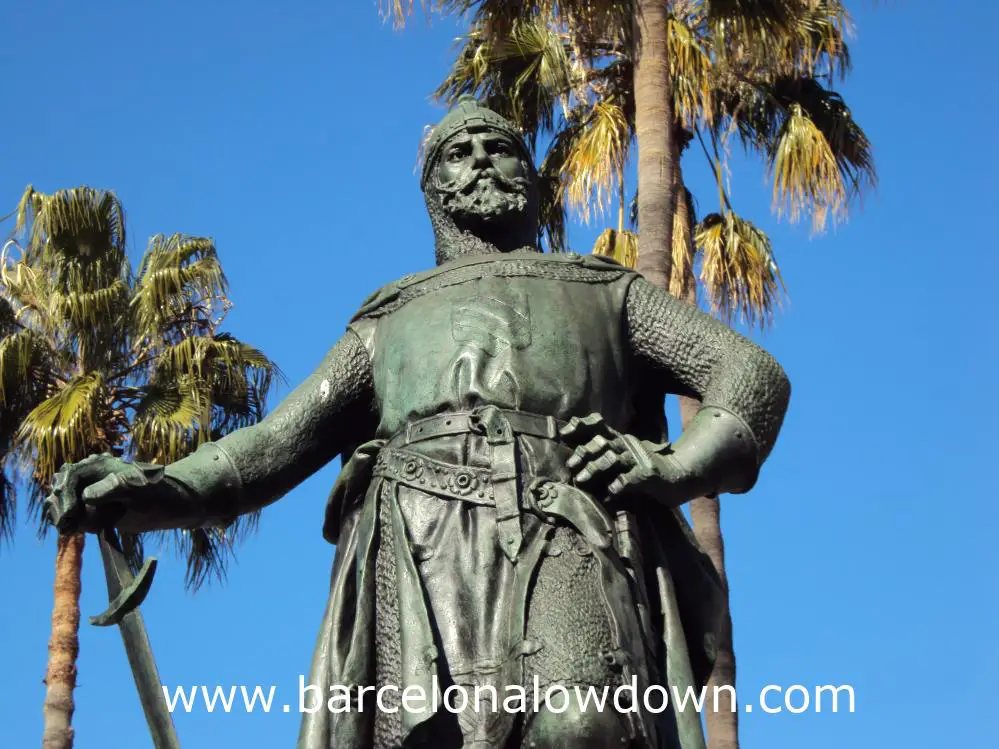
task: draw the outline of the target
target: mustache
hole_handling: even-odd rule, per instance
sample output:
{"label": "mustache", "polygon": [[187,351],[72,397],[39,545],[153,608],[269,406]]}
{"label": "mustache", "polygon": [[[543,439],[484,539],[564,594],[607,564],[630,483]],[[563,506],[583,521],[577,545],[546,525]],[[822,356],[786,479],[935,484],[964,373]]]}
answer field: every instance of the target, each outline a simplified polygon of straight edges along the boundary
{"label": "mustache", "polygon": [[461,180],[441,187],[441,191],[453,195],[470,192],[481,180],[492,179],[497,186],[507,192],[518,193],[525,192],[529,183],[528,179],[522,177],[510,178],[493,167],[487,167],[483,169],[472,171],[468,176]]}

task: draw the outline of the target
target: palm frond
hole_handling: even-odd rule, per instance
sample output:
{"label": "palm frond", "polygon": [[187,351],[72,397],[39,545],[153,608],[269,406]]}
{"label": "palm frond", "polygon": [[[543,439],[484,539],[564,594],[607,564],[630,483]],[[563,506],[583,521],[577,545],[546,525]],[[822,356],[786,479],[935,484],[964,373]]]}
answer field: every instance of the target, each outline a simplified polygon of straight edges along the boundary
{"label": "palm frond", "polygon": [[[405,26],[409,19],[413,15],[417,5],[416,0],[378,0],[379,11],[383,18],[390,19],[397,28],[401,28]],[[439,4],[438,0],[419,0],[418,6],[426,12],[437,11]]]}
{"label": "palm frond", "polygon": [[774,96],[787,108],[799,107],[822,135],[834,159],[838,170],[844,181],[848,200],[858,197],[865,188],[876,186],[877,179],[872,146],[866,135],[839,94],[826,88],[813,78],[785,78],[774,82],[772,88]]}
{"label": "palm frond", "polygon": [[51,315],[52,300],[55,293],[48,276],[34,269],[24,260],[13,261],[4,255],[0,264],[0,294],[10,305],[19,324],[26,325],[51,332],[57,327]]}
{"label": "palm frond", "polygon": [[[19,461],[17,435],[21,422],[44,398],[54,384],[58,358],[43,335],[21,323],[16,308],[6,296],[8,292],[5,288],[0,294],[0,541],[11,538],[16,512],[17,488],[21,479],[27,479],[30,488],[30,471],[23,471],[23,461]],[[36,493],[32,491],[29,496],[28,510],[36,509],[32,500]]]}
{"label": "palm frond", "polygon": [[566,235],[567,209],[565,180],[563,176],[573,144],[580,131],[580,122],[570,120],[555,134],[539,169],[539,189],[540,195],[539,230],[548,240],[549,246],[557,252],[566,249]]}
{"label": "palm frond", "polygon": [[592,254],[611,258],[625,267],[633,269],[637,268],[638,252],[638,238],[636,234],[628,230],[621,231],[611,228],[607,228],[599,235],[593,246]]}
{"label": "palm frond", "polygon": [[211,403],[210,394],[204,391],[198,393],[188,377],[185,383],[152,383],[144,388],[142,397],[136,406],[132,426],[130,447],[136,459],[163,465],[179,460],[194,451],[208,436],[206,427],[210,423]]}
{"label": "palm frond", "polygon": [[[218,439],[234,430],[257,423],[265,417],[266,398],[274,379],[284,379],[278,367],[259,350],[227,334],[218,334],[212,337],[204,336],[188,338],[164,349],[153,369],[155,374],[151,383],[141,390],[143,394],[136,408],[130,449],[137,458],[163,464],[175,461],[192,452],[203,442]],[[187,586],[196,590],[211,578],[223,579],[235,545],[244,534],[255,529],[260,514],[255,513],[239,518],[225,529],[212,528],[176,531],[168,535],[187,560]]]}
{"label": "palm frond", "polygon": [[20,198],[16,211],[15,227],[14,231],[17,235],[25,232],[35,216],[41,208],[45,195],[35,190],[33,185],[28,185]]}
{"label": "palm frond", "polygon": [[126,240],[124,211],[119,200],[112,192],[97,190],[86,186],[58,191],[50,195],[42,195],[29,186],[22,201],[26,208],[18,213],[18,226],[25,229],[25,222],[30,223],[30,231],[24,259],[32,266],[53,274],[62,291],[85,291],[109,285],[116,280],[127,277]]}
{"label": "palm frond", "polygon": [[671,276],[669,280],[669,292],[676,298],[687,299],[695,281],[693,271],[695,250],[694,237],[694,228],[696,224],[693,195],[681,182],[681,189],[677,191],[677,209],[673,215],[672,253]]}
{"label": "palm frond", "polygon": [[0,290],[0,339],[15,332],[22,327],[17,320],[17,315],[13,305]]}
{"label": "palm frond", "polygon": [[51,384],[53,355],[45,338],[31,328],[22,328],[0,338],[0,408],[22,401],[27,391],[38,392]]}
{"label": "palm frond", "polygon": [[708,25],[715,37],[714,45],[718,54],[722,55],[751,43],[779,42],[793,26],[799,11],[799,0],[707,0],[703,3]]}
{"label": "palm frond", "polygon": [[578,126],[564,130],[565,144],[559,144],[567,150],[560,174],[564,182],[567,206],[588,222],[592,211],[602,214],[618,194],[620,180],[625,168],[632,139],[632,128],[619,101],[605,99],[596,102],[588,111],[580,113]]}
{"label": "palm frond", "polygon": [[746,323],[765,327],[771,322],[774,312],[779,308],[784,287],[768,236],[752,223],[729,211],[723,214],[711,213],[697,226],[694,240],[701,257],[700,279],[713,312],[726,321],[737,318]]}
{"label": "palm frond", "polygon": [[6,474],[5,454],[0,453],[0,543],[12,541],[17,509],[15,486]]}
{"label": "palm frond", "polygon": [[157,372],[174,378],[187,376],[211,382],[212,386],[225,389],[245,387],[247,370],[259,370],[267,373],[268,388],[272,374],[282,377],[276,365],[259,350],[225,333],[221,333],[214,336],[192,336],[172,345],[165,347],[156,362]]}
{"label": "palm frond", "polygon": [[561,112],[567,111],[569,93],[581,78],[581,71],[571,59],[566,35],[558,33],[549,24],[536,20],[516,24],[503,45],[497,45],[503,58],[521,61],[518,67],[506,75],[513,80],[509,89],[514,105],[511,110],[516,121],[521,121],[533,131],[543,128],[550,129],[553,123],[558,103],[562,103]]}
{"label": "palm frond", "polygon": [[846,212],[847,190],[838,166],[836,157],[824,135],[800,104],[790,104],[786,119],[772,146],[773,200],[778,217],[787,213],[793,223],[805,213],[812,213],[813,229],[817,231],[822,229],[831,215],[835,221]]}
{"label": "palm frond", "polygon": [[233,539],[226,534],[224,529],[200,528],[183,533],[177,540],[178,550],[187,557],[187,568],[185,578],[186,585],[193,590],[198,590],[213,577],[221,581],[225,579],[234,544]]}
{"label": "palm frond", "polygon": [[851,62],[846,37],[852,30],[852,19],[840,0],[810,0],[798,4],[790,33],[786,36],[783,47],[775,51],[773,65],[775,72],[782,72],[786,75],[844,77],[851,67]]}
{"label": "palm frond", "polygon": [[851,26],[849,15],[840,0],[712,0],[707,6],[708,25],[712,34],[712,47],[718,61],[727,72],[750,77],[781,75],[832,76],[845,74],[851,64],[845,38]]}
{"label": "palm frond", "polygon": [[553,20],[563,18],[583,28],[599,29],[618,38],[625,38],[630,34],[632,26],[632,12],[631,3],[617,0],[379,0],[379,7],[383,17],[391,18],[398,28],[404,26],[414,13],[417,7],[427,15],[436,14],[458,16],[469,14],[473,23],[485,26],[498,38],[506,35],[514,23],[537,17]]}
{"label": "palm frond", "polygon": [[155,364],[156,369],[160,376],[173,378],[190,377],[204,380],[207,375],[207,367],[215,348],[215,342],[213,338],[208,336],[194,336],[180,340],[177,344],[165,346],[157,358]]}
{"label": "palm frond", "polygon": [[678,3],[668,18],[667,39],[673,91],[677,118],[684,126],[691,128],[701,121],[711,121],[713,117],[713,98],[714,82],[713,63],[709,49],[699,30],[700,15],[693,6],[680,13],[682,3]]}
{"label": "palm frond", "polygon": [[97,328],[110,327],[120,332],[125,322],[124,316],[128,306],[129,296],[129,286],[124,280],[118,279],[106,287],[82,291],[72,291],[64,293],[53,291],[49,298],[50,306],[48,312],[50,319],[61,320],[74,334],[87,334]]}
{"label": "palm frond", "polygon": [[141,459],[165,464],[180,459],[205,441],[218,439],[231,431],[256,423],[264,418],[266,399],[275,379],[284,379],[278,367],[259,350],[227,334],[212,336],[191,337],[164,349],[152,367],[153,376],[148,384],[138,389],[141,395],[137,404],[133,427],[131,451]]}
{"label": "palm frond", "polygon": [[266,416],[266,400],[275,380],[283,381],[283,375],[277,366],[260,352],[247,344],[231,339],[230,343],[238,349],[238,356],[224,359],[220,357],[213,362],[213,375],[209,382],[216,411],[212,426],[212,439],[218,439],[230,432],[259,422]]}
{"label": "palm frond", "polygon": [[474,27],[462,40],[462,47],[448,76],[434,95],[449,104],[454,104],[462,94],[473,94],[482,99],[487,106],[511,120],[521,129],[533,151],[540,132],[552,129],[560,112],[568,110],[570,92],[578,83],[581,70],[570,60],[567,37],[538,18],[515,22],[508,35],[502,38],[491,37],[480,27]]}
{"label": "palm frond", "polygon": [[860,196],[863,190],[876,184],[876,173],[871,144],[839,94],[824,87],[814,78],[788,76],[760,82],[744,81],[726,91],[724,108],[732,115],[731,127],[748,148],[763,155],[769,165],[773,179],[774,208],[779,215],[788,215],[795,222],[803,215],[811,215],[814,231],[821,231],[829,219],[839,220],[846,215],[850,201]]}
{"label": "palm frond", "polygon": [[103,377],[98,371],[82,375],[72,380],[29,412],[24,418],[18,431],[17,438],[30,452],[35,475],[40,482],[47,482],[63,463],[77,461],[92,453],[106,451],[108,444],[104,428],[108,394]]}
{"label": "palm frond", "polygon": [[200,528],[169,533],[176,549],[186,560],[185,584],[190,589],[196,591],[213,580],[224,582],[227,576],[229,564],[233,557],[235,548],[245,537],[255,532],[259,526],[260,511],[240,517],[226,528]]}
{"label": "palm frond", "polygon": [[216,404],[230,412],[231,418],[237,420],[228,427],[233,429],[257,422],[264,417],[264,396],[269,392],[275,380],[284,382],[284,376],[276,364],[258,349],[228,334],[217,334],[215,338],[215,347],[211,361],[211,374],[209,382]]}
{"label": "palm frond", "polygon": [[547,168],[543,165],[539,172],[539,242],[545,243],[551,252],[561,252],[566,250],[566,210],[564,198],[564,186],[558,170]]}
{"label": "palm frond", "polygon": [[227,305],[228,285],[212,239],[175,234],[169,237],[157,235],[150,239],[146,252],[141,260],[131,301],[138,337],[152,338],[169,332],[200,336],[210,330],[220,309]]}
{"label": "palm frond", "polygon": [[[483,99],[489,99],[489,89],[492,84],[493,73],[488,69],[488,62],[493,57],[490,43],[480,29],[473,27],[469,32],[458,39],[456,45],[458,50],[451,68],[444,80],[433,94],[435,98],[449,105],[453,105],[462,95],[471,94]],[[502,111],[502,102],[509,98],[504,96],[498,101],[488,102],[489,106],[505,116],[510,116],[510,112]]]}

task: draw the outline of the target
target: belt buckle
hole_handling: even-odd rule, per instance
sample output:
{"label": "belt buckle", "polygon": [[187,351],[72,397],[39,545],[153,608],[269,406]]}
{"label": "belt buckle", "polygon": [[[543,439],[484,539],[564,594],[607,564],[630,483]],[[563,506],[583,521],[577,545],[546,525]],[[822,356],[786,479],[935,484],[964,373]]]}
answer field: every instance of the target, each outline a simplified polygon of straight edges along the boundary
{"label": "belt buckle", "polygon": [[490,424],[495,422],[500,410],[498,407],[492,405],[476,406],[468,415],[469,431],[482,436],[489,436],[489,428]]}
{"label": "belt buckle", "polygon": [[482,412],[482,408],[476,408],[469,413],[468,418],[469,431],[474,434],[483,435],[486,433],[486,426],[484,422],[484,417]]}
{"label": "belt buckle", "polygon": [[488,444],[492,445],[507,444],[512,442],[514,438],[514,430],[504,414],[504,410],[494,405],[485,405],[472,410],[468,417],[471,431],[485,437]]}

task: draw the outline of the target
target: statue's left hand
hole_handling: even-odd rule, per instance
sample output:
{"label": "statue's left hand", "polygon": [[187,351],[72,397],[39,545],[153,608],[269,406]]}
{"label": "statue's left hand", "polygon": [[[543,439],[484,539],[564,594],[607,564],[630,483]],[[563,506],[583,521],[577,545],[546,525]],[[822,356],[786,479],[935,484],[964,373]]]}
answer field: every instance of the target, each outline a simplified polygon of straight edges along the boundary
{"label": "statue's left hand", "polygon": [[607,492],[612,495],[638,493],[659,494],[672,483],[683,478],[678,467],[653,450],[655,446],[630,435],[618,432],[605,423],[600,414],[593,413],[583,418],[575,417],[559,430],[563,442],[576,448],[566,462],[577,484],[605,483]]}

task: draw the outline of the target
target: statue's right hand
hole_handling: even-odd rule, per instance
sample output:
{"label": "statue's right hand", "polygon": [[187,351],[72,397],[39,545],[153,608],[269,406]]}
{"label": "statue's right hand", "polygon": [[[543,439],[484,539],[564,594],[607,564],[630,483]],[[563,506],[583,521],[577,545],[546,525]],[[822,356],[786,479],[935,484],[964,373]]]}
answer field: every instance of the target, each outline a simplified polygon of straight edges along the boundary
{"label": "statue's right hand", "polygon": [[143,466],[126,462],[109,454],[92,455],[77,463],[67,463],[54,475],[52,493],[46,498],[43,508],[45,515],[60,533],[97,532],[115,523],[134,501],[142,499],[143,491],[150,483],[149,473],[162,471],[162,467]]}

